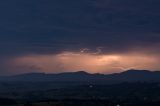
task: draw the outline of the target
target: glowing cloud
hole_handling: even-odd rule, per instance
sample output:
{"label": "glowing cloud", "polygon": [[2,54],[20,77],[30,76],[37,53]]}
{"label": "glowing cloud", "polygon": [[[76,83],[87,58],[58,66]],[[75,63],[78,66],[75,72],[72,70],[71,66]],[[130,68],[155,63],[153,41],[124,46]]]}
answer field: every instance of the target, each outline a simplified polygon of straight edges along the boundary
{"label": "glowing cloud", "polygon": [[27,72],[32,71],[30,72],[34,71],[51,73],[69,71],[75,71],[84,70],[93,73],[97,72],[102,73],[110,73],[123,71],[131,68],[140,69],[145,69],[158,70],[159,68],[159,60],[157,57],[153,56],[150,55],[150,56],[143,54],[112,54],[114,55],[108,54],[99,54],[80,52],[63,52],[58,54],[38,55],[28,55],[17,57],[13,59],[10,61],[12,65],[10,67],[15,70],[19,71],[20,74],[21,70],[27,70]]}

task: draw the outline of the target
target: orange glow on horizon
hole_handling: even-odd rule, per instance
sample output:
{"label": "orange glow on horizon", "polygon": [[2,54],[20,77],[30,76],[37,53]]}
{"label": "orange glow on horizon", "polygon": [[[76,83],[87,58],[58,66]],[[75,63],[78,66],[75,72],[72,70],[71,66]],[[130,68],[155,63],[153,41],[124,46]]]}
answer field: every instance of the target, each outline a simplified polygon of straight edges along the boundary
{"label": "orange glow on horizon", "polygon": [[19,70],[19,71],[24,70],[38,71],[42,72],[51,73],[57,73],[67,71],[78,71],[82,70],[87,71],[91,73],[111,73],[118,72],[133,68],[138,69],[146,69],[157,70],[159,67],[159,59],[153,56],[149,56],[144,54],[112,54],[114,55],[108,54],[97,54],[78,52],[64,52],[59,54],[39,55],[27,55],[15,58],[11,60],[12,66],[11,64],[12,69]]}

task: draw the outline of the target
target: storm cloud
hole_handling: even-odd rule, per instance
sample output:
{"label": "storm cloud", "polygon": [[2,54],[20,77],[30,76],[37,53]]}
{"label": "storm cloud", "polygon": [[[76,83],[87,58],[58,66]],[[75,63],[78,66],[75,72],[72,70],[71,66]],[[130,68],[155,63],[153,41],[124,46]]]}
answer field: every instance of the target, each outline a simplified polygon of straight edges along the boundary
{"label": "storm cloud", "polygon": [[[160,6],[159,8],[160,2],[159,0],[95,0],[60,0],[56,1],[50,0],[7,0],[3,1],[0,1],[0,11],[1,15],[0,20],[0,55],[1,59],[0,61],[1,73],[13,73],[17,69],[12,70],[8,68],[15,58],[24,57],[30,55],[46,56],[47,55],[52,56],[56,56],[65,52],[79,53],[83,52],[87,53],[92,54],[96,53],[100,55],[129,55],[134,53],[145,56],[150,56],[159,59],[160,57],[159,55],[160,51],[159,47],[160,45]],[[32,65],[32,68],[27,68],[28,70],[31,69],[30,71],[38,70],[37,66]],[[152,68],[148,67],[150,69],[159,69],[157,65],[150,64]],[[158,60],[153,64],[158,64]],[[54,68],[52,72],[56,72]],[[96,70],[101,72],[100,69]],[[86,68],[87,70],[92,68]],[[105,69],[101,70],[104,72]],[[107,67],[106,70],[107,73]]]}

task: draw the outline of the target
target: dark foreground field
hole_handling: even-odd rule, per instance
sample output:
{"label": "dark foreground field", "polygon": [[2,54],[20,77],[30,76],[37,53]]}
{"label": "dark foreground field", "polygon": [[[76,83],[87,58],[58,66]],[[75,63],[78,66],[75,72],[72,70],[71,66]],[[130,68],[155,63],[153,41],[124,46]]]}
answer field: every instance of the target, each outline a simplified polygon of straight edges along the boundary
{"label": "dark foreground field", "polygon": [[0,84],[0,105],[3,106],[160,106],[160,83],[146,82],[121,83],[115,84],[110,84],[78,83],[73,83],[69,84],[65,83],[57,83],[57,84],[52,82],[44,83],[40,83],[36,82],[32,83],[27,82],[22,84],[21,82],[17,82],[13,83],[9,82],[4,82]]}
{"label": "dark foreground field", "polygon": [[4,104],[0,104],[3,106],[160,106],[160,102],[158,101],[142,100],[119,100],[113,99],[111,100],[107,99],[97,100],[99,99],[85,100],[72,99],[68,100],[53,100],[45,101],[33,102],[17,103],[12,103],[14,104],[9,103],[9,100],[8,103]]}

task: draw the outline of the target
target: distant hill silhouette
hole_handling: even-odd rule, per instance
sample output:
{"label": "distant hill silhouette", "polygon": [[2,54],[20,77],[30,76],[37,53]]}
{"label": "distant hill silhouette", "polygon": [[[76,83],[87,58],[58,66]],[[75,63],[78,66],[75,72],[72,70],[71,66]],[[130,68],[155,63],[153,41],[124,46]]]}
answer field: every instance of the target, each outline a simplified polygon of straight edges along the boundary
{"label": "distant hill silhouette", "polygon": [[6,77],[0,77],[0,81],[33,81],[49,81],[62,82],[60,81],[67,82],[65,81],[78,82],[82,81],[85,82],[101,82],[105,83],[120,82],[127,82],[144,81],[150,81],[159,82],[160,80],[160,72],[158,71],[140,70],[128,70],[120,73],[110,74],[104,75],[106,74],[101,74],[95,73],[97,74],[91,74],[84,71],[72,72],[68,72],[56,74],[52,74],[38,73],[31,73],[18,75]]}
{"label": "distant hill silhouette", "polygon": [[131,81],[160,81],[160,72],[159,71],[155,71],[143,70],[127,70],[129,71],[125,71],[121,73],[109,75],[108,76],[111,80],[126,81],[130,82]]}

